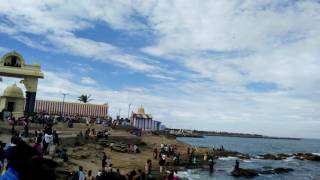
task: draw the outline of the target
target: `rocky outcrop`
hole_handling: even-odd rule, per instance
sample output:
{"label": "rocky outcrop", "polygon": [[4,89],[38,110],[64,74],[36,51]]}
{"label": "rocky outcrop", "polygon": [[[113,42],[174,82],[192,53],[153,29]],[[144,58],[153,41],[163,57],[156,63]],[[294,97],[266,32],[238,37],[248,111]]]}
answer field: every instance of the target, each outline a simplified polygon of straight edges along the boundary
{"label": "rocky outcrop", "polygon": [[232,176],[236,177],[240,177],[251,178],[257,176],[259,176],[258,172],[256,170],[252,169],[244,169],[240,168],[237,170],[233,170],[231,173]]}
{"label": "rocky outcrop", "polygon": [[286,154],[262,154],[264,155],[260,155],[256,158],[260,159],[269,160],[283,160],[291,156],[292,155]]}
{"label": "rocky outcrop", "polygon": [[238,157],[240,159],[250,159],[250,156],[246,154],[238,153],[240,152],[230,151],[225,150],[221,151],[214,151],[214,155],[217,157]]}
{"label": "rocky outcrop", "polygon": [[256,158],[260,159],[269,160],[282,160],[286,159],[290,157],[293,157],[294,159],[303,160],[316,161],[320,161],[320,156],[315,154],[309,153],[296,153],[294,154],[265,154],[257,156]]}
{"label": "rocky outcrop", "polygon": [[279,168],[270,169],[259,172],[259,174],[279,174],[288,173],[295,170],[291,169],[293,168],[289,168],[277,167]]}
{"label": "rocky outcrop", "polygon": [[310,153],[298,153],[294,154],[295,158],[294,156],[295,159],[304,160],[316,161],[320,161],[320,156],[318,155],[317,155]]}

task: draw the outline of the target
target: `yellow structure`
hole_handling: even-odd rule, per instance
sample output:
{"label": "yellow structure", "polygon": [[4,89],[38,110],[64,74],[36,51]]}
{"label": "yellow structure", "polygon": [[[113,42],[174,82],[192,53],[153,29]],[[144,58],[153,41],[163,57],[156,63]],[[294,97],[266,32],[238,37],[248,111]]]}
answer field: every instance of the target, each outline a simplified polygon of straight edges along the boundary
{"label": "yellow structure", "polygon": [[0,76],[14,77],[18,78],[22,78],[21,83],[25,84],[26,92],[26,98],[24,112],[28,115],[30,115],[34,113],[34,109],[37,89],[38,79],[39,78],[44,78],[44,76],[42,72],[41,71],[41,66],[37,64],[33,65],[31,65],[25,64],[24,58],[18,53],[14,51],[6,54],[1,58],[0,65]]}
{"label": "yellow structure", "polygon": [[8,87],[4,90],[3,94],[0,98],[0,110],[3,110],[11,112],[14,117],[17,118],[18,118],[24,115],[24,111],[25,99],[23,93],[23,92],[16,84],[12,84],[14,85]]}
{"label": "yellow structure", "polygon": [[143,107],[142,104],[138,110],[137,114],[144,115],[145,115],[145,112]]}

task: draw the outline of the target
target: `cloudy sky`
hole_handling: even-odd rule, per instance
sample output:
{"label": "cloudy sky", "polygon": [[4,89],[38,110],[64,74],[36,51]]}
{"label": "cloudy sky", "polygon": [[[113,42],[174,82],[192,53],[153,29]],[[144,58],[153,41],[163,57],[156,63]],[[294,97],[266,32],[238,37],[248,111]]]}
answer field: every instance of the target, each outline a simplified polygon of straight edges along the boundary
{"label": "cloudy sky", "polygon": [[[55,0],[41,1],[35,0],[26,1],[2,0],[0,4],[0,55],[13,50],[22,54],[28,63],[40,63],[45,74],[45,79],[40,81],[37,99],[62,99],[61,92],[68,93],[67,101],[75,101],[80,94],[91,94],[94,99],[93,103],[109,103],[111,117],[119,113],[126,117],[128,113],[128,104],[132,104],[131,109],[135,110],[142,104],[148,113],[170,127],[222,131],[254,133],[278,136],[320,138],[320,12],[320,5],[318,1],[256,0],[245,1],[193,0],[155,1],[133,0],[69,1]],[[8,85],[19,80],[3,77],[0,87],[1,92]]]}

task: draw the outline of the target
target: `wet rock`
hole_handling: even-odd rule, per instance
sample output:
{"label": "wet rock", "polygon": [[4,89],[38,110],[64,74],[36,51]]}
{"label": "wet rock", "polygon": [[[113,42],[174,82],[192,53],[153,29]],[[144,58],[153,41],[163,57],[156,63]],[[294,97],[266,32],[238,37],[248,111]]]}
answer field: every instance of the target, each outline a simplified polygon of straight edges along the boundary
{"label": "wet rock", "polygon": [[265,175],[270,174],[279,174],[288,173],[295,170],[291,169],[293,168],[288,168],[278,167],[280,168],[271,169],[262,171],[262,172],[259,173],[262,174],[267,174]]}
{"label": "wet rock", "polygon": [[288,173],[295,170],[291,169],[293,168],[285,168],[279,167],[281,168],[275,168],[274,171],[276,174]]}
{"label": "wet rock", "polygon": [[251,178],[257,176],[259,176],[258,172],[256,170],[252,169],[243,169],[241,168],[237,170],[233,170],[231,173],[232,176],[237,177],[242,177]]}
{"label": "wet rock", "polygon": [[218,157],[238,157],[240,159],[250,159],[250,156],[246,154],[243,154],[238,152],[232,151],[228,151],[224,150],[222,151],[214,151],[214,155]]}
{"label": "wet rock", "polygon": [[290,157],[290,155],[284,154],[262,154],[264,155],[259,155],[259,159],[270,160],[283,160],[289,157]]}
{"label": "wet rock", "polygon": [[295,158],[294,156],[295,159],[304,160],[316,161],[320,161],[320,156],[318,155],[317,155],[310,153],[298,153],[294,154]]}

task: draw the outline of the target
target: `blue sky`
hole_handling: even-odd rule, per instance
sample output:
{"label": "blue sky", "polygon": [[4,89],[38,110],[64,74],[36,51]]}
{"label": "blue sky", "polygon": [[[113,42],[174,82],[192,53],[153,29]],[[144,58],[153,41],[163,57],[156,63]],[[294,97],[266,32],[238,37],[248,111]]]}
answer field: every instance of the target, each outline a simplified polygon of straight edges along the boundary
{"label": "blue sky", "polygon": [[[169,127],[265,134],[279,136],[320,138],[320,110],[320,70],[319,52],[320,38],[320,4],[316,1],[278,1],[274,0],[260,1],[186,1],[181,0],[169,1],[143,0],[121,1],[68,1],[26,1],[5,0],[0,5],[0,55],[14,50],[22,54],[27,63],[40,63],[45,74],[45,79],[39,82],[37,99],[62,99],[61,92],[68,93],[67,101],[75,101],[80,94],[91,94],[94,99],[93,103],[109,103],[111,117],[120,112],[122,116],[127,116],[129,104],[133,104],[133,111],[142,104],[154,118],[163,122]],[[19,80],[11,78],[3,78],[0,87],[1,92],[8,85]]]}

